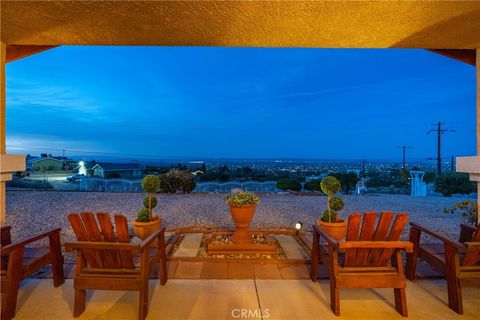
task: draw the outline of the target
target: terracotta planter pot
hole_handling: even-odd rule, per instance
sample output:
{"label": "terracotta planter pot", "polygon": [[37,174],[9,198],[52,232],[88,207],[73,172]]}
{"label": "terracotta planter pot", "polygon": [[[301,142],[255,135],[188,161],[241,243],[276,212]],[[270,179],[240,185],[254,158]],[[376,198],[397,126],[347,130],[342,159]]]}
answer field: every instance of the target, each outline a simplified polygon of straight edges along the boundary
{"label": "terracotta planter pot", "polygon": [[336,222],[326,222],[322,221],[319,217],[319,219],[317,219],[317,224],[325,231],[335,239],[340,240],[346,237],[347,230],[346,225],[347,225],[346,221],[339,219],[338,218]]}
{"label": "terracotta planter pot", "polygon": [[141,222],[134,220],[133,224],[134,226],[134,234],[138,237],[143,240],[146,238],[157,229],[161,227],[161,221],[159,217],[155,216],[153,221],[147,222]]}
{"label": "terracotta planter pot", "polygon": [[253,243],[253,240],[249,232],[249,227],[250,223],[255,211],[256,205],[250,206],[244,206],[238,207],[230,206],[231,214],[236,226],[236,230],[231,238],[232,242],[239,244]]}

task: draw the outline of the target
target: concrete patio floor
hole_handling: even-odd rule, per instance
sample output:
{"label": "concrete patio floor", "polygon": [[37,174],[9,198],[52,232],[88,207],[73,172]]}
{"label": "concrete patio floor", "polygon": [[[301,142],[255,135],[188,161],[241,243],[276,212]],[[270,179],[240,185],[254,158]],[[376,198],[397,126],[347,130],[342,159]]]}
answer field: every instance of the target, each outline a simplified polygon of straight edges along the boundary
{"label": "concrete patio floor", "polygon": [[[329,307],[329,280],[321,280],[316,283],[309,280],[262,280],[258,279],[232,280],[200,280],[172,279],[164,287],[160,286],[158,280],[150,280],[150,307],[147,319],[371,319],[404,319],[393,308],[393,289],[341,289],[341,317],[334,316]],[[407,297],[409,312],[409,319],[477,319],[480,312],[480,290],[476,288],[464,288],[463,294],[464,308],[464,315],[460,316],[447,307],[446,281],[440,279],[436,280],[429,279],[408,282]],[[73,281],[68,279],[62,287],[54,288],[50,279],[30,279],[22,282],[18,299],[16,319],[72,319],[73,297]],[[86,312],[79,319],[138,319],[138,293],[130,292],[100,291],[88,291]],[[250,309],[250,315],[245,310],[242,318],[242,309]]]}

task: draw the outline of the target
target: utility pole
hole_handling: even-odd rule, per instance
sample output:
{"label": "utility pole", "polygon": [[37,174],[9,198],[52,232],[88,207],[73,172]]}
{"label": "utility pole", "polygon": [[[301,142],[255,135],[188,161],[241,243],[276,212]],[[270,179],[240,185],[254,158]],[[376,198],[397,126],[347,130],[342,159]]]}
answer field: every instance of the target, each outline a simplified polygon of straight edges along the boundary
{"label": "utility pole", "polygon": [[362,161],[362,177],[365,178],[365,167],[366,161],[364,158]]}
{"label": "utility pole", "polygon": [[404,145],[402,146],[398,146],[395,148],[399,149],[403,149],[403,164],[402,169],[405,170],[406,168],[406,149],[411,149],[412,147],[413,146],[408,146]]}
{"label": "utility pole", "polygon": [[431,125],[434,127],[430,129],[427,133],[428,134],[432,132],[437,132],[437,175],[441,175],[442,171],[442,167],[441,148],[441,137],[443,133],[448,132],[455,132],[455,130],[447,129],[441,127],[447,123],[443,122],[438,122]]}

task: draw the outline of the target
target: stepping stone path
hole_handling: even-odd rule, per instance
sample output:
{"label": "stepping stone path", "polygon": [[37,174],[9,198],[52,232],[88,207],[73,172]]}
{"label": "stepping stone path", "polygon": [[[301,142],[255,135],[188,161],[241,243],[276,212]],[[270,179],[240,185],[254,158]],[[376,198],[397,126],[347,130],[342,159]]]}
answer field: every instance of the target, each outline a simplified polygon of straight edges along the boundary
{"label": "stepping stone path", "polygon": [[176,251],[173,256],[176,257],[196,257],[200,246],[203,235],[203,233],[186,233],[180,245]]}
{"label": "stepping stone path", "polygon": [[288,259],[304,259],[304,251],[303,249],[293,237],[288,235],[277,235],[275,236],[282,248]]}

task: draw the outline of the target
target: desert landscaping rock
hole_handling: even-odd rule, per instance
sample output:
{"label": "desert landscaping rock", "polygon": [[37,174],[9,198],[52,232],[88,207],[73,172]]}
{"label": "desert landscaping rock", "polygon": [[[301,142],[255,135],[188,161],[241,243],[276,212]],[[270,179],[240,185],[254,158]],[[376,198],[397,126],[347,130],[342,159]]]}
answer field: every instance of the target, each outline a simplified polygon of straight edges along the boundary
{"label": "desert landscaping rock", "polygon": [[[69,213],[83,211],[121,213],[127,216],[130,224],[135,218],[136,212],[142,205],[144,194],[138,193],[71,192],[49,191],[25,191],[9,190],[6,197],[7,207],[7,223],[12,226],[12,236],[17,239],[56,227],[62,227],[62,242],[76,239],[66,218]],[[458,227],[461,222],[460,216],[443,213],[444,208],[450,207],[462,198],[425,197],[418,198],[402,195],[349,195],[343,196],[346,208],[341,211],[341,218],[347,218],[349,213],[371,211],[391,210],[395,212],[406,212],[410,214],[410,220],[424,224],[455,239],[458,235]],[[159,205],[154,212],[160,215],[168,228],[182,227],[195,225],[202,226],[234,226],[228,206],[225,202],[225,194],[213,194],[158,194]],[[297,221],[302,221],[306,229],[311,226],[322,210],[326,208],[326,196],[298,196],[286,193],[280,194],[271,194],[260,194],[261,202],[257,208],[251,224],[255,227],[280,226],[293,227]],[[408,227],[403,236],[404,240],[408,238]]]}

